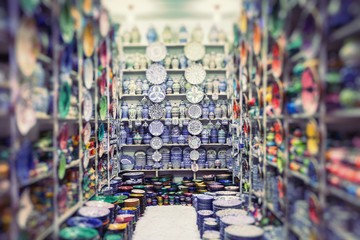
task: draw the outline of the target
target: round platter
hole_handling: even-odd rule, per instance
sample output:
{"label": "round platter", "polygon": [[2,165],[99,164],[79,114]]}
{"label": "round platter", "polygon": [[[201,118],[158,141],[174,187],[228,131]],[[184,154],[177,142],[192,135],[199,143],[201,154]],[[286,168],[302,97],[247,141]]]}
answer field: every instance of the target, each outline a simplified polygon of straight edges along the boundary
{"label": "round platter", "polygon": [[160,121],[158,120],[156,120],[154,121],[149,124],[149,132],[154,136],[159,136],[163,133],[164,129],[164,124]]}
{"label": "round platter", "polygon": [[190,134],[195,135],[197,135],[201,133],[203,129],[203,127],[202,123],[198,120],[191,120],[188,125],[187,128]]}
{"label": "round platter", "polygon": [[164,111],[161,105],[159,104],[154,104],[149,107],[149,116],[153,119],[161,119],[164,115]]}
{"label": "round platter", "polygon": [[191,103],[195,103],[194,104],[198,103],[202,101],[204,97],[204,93],[202,89],[201,88],[196,86],[193,86],[187,91],[186,96],[187,100]]}
{"label": "round platter", "polygon": [[193,119],[197,119],[201,117],[202,113],[202,109],[200,105],[198,104],[193,104],[188,108],[187,112],[189,117]]}
{"label": "round platter", "polygon": [[193,161],[197,161],[199,159],[200,155],[200,153],[196,150],[192,150],[190,153],[190,159]]}
{"label": "round platter", "polygon": [[201,145],[201,141],[199,137],[195,136],[189,136],[189,141],[188,139],[189,147],[193,149],[198,149]]}
{"label": "round platter", "polygon": [[162,85],[154,85],[150,87],[148,96],[151,101],[156,103],[160,103],[161,102],[165,99],[166,95],[166,92]]}
{"label": "round platter", "polygon": [[83,116],[84,120],[88,122],[91,119],[93,111],[93,104],[92,97],[89,91],[84,89],[83,94]]}
{"label": "round platter", "polygon": [[156,63],[151,65],[150,66],[146,71],[146,77],[149,82],[153,84],[162,84],[166,80],[167,74],[166,69],[161,65]]}
{"label": "round platter", "polygon": [[91,89],[93,83],[94,77],[94,68],[93,63],[91,59],[92,58],[86,58],[84,61],[84,68],[83,72],[84,76],[84,84],[87,89]]}
{"label": "round platter", "polygon": [[85,144],[88,144],[90,140],[91,136],[91,125],[90,123],[86,123],[84,127],[83,128],[82,133],[83,131],[83,140]]}
{"label": "round platter", "polygon": [[194,64],[185,69],[185,79],[191,84],[200,84],[205,80],[206,76],[206,72],[202,65],[200,64]]}
{"label": "round platter", "polygon": [[184,52],[186,57],[192,61],[196,61],[200,60],[204,57],[205,53],[205,47],[201,43],[195,42],[188,42],[184,48]]}
{"label": "round platter", "polygon": [[149,45],[146,50],[146,54],[149,59],[154,62],[159,62],[165,59],[167,53],[167,49],[166,49],[165,45],[159,42],[156,42]]}
{"label": "round platter", "polygon": [[152,160],[156,162],[160,162],[162,158],[162,154],[158,151],[156,150],[152,155]]}
{"label": "round platter", "polygon": [[151,139],[150,144],[151,147],[156,150],[160,149],[162,147],[163,143],[162,139],[159,137],[155,137]]}

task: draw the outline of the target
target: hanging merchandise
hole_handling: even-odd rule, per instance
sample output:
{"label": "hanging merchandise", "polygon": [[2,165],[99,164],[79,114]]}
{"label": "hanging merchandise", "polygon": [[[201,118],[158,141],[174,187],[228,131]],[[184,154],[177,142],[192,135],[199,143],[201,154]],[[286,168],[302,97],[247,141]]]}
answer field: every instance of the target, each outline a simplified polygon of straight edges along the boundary
{"label": "hanging merchandise", "polygon": [[91,119],[93,111],[93,103],[92,99],[91,94],[90,92],[84,89],[83,94],[83,117],[85,121],[89,121]]}

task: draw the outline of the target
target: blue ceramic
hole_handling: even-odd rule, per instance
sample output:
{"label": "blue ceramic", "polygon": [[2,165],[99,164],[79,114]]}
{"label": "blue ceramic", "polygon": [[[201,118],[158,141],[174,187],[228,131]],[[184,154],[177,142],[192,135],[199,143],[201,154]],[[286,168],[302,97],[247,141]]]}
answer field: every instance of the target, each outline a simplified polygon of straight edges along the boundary
{"label": "blue ceramic", "polygon": [[168,100],[166,103],[165,108],[166,114],[166,118],[171,118],[172,116],[172,109],[171,102]]}
{"label": "blue ceramic", "polygon": [[121,108],[122,112],[121,113],[121,118],[125,120],[126,119],[128,119],[129,115],[128,117],[129,113],[129,109],[128,105],[126,101],[124,101]]}
{"label": "blue ceramic", "polygon": [[187,30],[185,26],[181,26],[179,30],[179,42],[182,43],[186,43],[188,39],[188,34]]}
{"label": "blue ceramic", "polygon": [[209,106],[209,111],[210,113],[214,113],[216,106],[214,102],[212,101],[210,101]]}
{"label": "blue ceramic", "polygon": [[97,229],[101,227],[103,223],[98,219],[96,218],[81,217],[77,216],[78,217],[73,217],[68,219],[67,224],[70,227],[75,227],[75,226],[79,227],[92,228]]}
{"label": "blue ceramic", "polygon": [[187,59],[184,54],[181,54],[179,58],[180,63],[180,67],[181,69],[185,69],[187,66]]}
{"label": "blue ceramic", "polygon": [[204,102],[202,108],[202,118],[207,119],[209,118],[209,112],[210,114],[209,107],[208,103]]}
{"label": "blue ceramic", "polygon": [[146,133],[143,137],[143,143],[146,144],[150,144],[150,142],[152,138],[151,134],[150,133]]}
{"label": "blue ceramic", "polygon": [[157,41],[158,39],[158,35],[154,27],[150,27],[147,33],[147,39],[149,43],[152,43]]}
{"label": "blue ceramic", "polygon": [[218,141],[218,132],[216,128],[215,127],[214,125],[210,132],[210,142],[213,143],[217,143]]}
{"label": "blue ceramic", "polygon": [[148,119],[149,117],[149,109],[147,104],[145,104],[143,105],[142,114],[142,118],[144,119]]}

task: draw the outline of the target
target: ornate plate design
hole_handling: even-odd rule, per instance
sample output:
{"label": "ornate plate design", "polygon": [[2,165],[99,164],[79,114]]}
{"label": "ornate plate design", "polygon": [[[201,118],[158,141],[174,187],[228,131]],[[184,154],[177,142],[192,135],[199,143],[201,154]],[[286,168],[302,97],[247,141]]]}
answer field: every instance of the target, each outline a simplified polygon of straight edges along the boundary
{"label": "ornate plate design", "polygon": [[91,59],[92,58],[86,58],[84,61],[84,68],[83,72],[84,76],[84,84],[87,89],[91,89],[94,79],[94,68],[93,63]]}
{"label": "ornate plate design", "polygon": [[201,145],[201,141],[199,137],[195,136],[189,136],[189,141],[188,139],[189,145],[189,147],[193,149],[198,149]]}
{"label": "ornate plate design", "polygon": [[196,42],[191,42],[187,43],[184,49],[185,56],[192,61],[196,61],[200,60],[204,57],[205,53],[205,48],[203,44]]}
{"label": "ornate plate design", "polygon": [[161,102],[165,99],[166,95],[166,92],[162,85],[154,85],[150,87],[148,96],[151,101],[156,103],[160,103]]}
{"label": "ornate plate design", "polygon": [[90,123],[86,123],[84,127],[83,128],[82,133],[83,131],[83,140],[85,144],[88,144],[90,140],[91,134],[91,125]]}
{"label": "ornate plate design", "polygon": [[149,132],[154,136],[159,136],[163,133],[164,129],[164,124],[160,121],[158,120],[156,120],[154,121],[149,124]]}
{"label": "ornate plate design", "polygon": [[195,135],[197,135],[201,133],[203,129],[203,127],[202,123],[198,120],[191,120],[188,125],[187,128],[190,134]]}
{"label": "ornate plate design", "polygon": [[90,92],[84,89],[83,96],[83,116],[84,120],[88,122],[91,119],[93,111],[93,103],[92,98]]}
{"label": "ornate plate design", "polygon": [[202,101],[204,97],[204,93],[202,89],[201,88],[196,86],[193,86],[187,91],[186,96],[187,100],[191,103],[195,103],[194,104],[198,103]]}
{"label": "ornate plate design", "polygon": [[206,76],[206,72],[202,65],[200,64],[194,64],[185,69],[185,79],[191,84],[200,84],[205,80]]}
{"label": "ornate plate design", "polygon": [[162,84],[166,80],[167,74],[165,67],[159,64],[155,63],[155,64],[150,65],[146,72],[146,77],[149,82],[153,84]]}
{"label": "ornate plate design", "polygon": [[202,107],[198,104],[194,104],[190,106],[187,111],[189,117],[193,119],[197,119],[201,117],[202,113]]}
{"label": "ornate plate design", "polygon": [[152,155],[152,160],[156,162],[160,162],[162,158],[162,154],[158,151],[155,151]]}
{"label": "ornate plate design", "polygon": [[153,119],[161,119],[164,115],[164,110],[160,104],[154,104],[149,107],[149,116]]}
{"label": "ornate plate design", "polygon": [[156,150],[160,149],[163,145],[163,142],[161,138],[159,137],[155,137],[151,139],[150,144],[151,147]]}
{"label": "ornate plate design", "polygon": [[156,42],[149,45],[146,50],[146,54],[149,59],[154,62],[159,62],[165,59],[167,53],[167,49],[166,49],[165,45],[159,42]]}
{"label": "ornate plate design", "polygon": [[192,150],[190,153],[190,159],[193,161],[197,161],[199,159],[200,155],[200,153],[196,150]]}

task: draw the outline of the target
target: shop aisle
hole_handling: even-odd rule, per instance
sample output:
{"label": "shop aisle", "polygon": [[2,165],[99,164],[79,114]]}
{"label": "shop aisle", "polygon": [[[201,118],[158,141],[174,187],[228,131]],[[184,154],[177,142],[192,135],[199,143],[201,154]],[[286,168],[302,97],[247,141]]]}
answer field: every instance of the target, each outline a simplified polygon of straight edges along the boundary
{"label": "shop aisle", "polygon": [[194,208],[189,206],[154,206],[150,207],[147,207],[146,212],[136,225],[136,229],[134,233],[133,240],[185,240],[183,239],[192,240],[196,240],[200,239],[199,231],[198,231],[196,223],[196,213]]}

